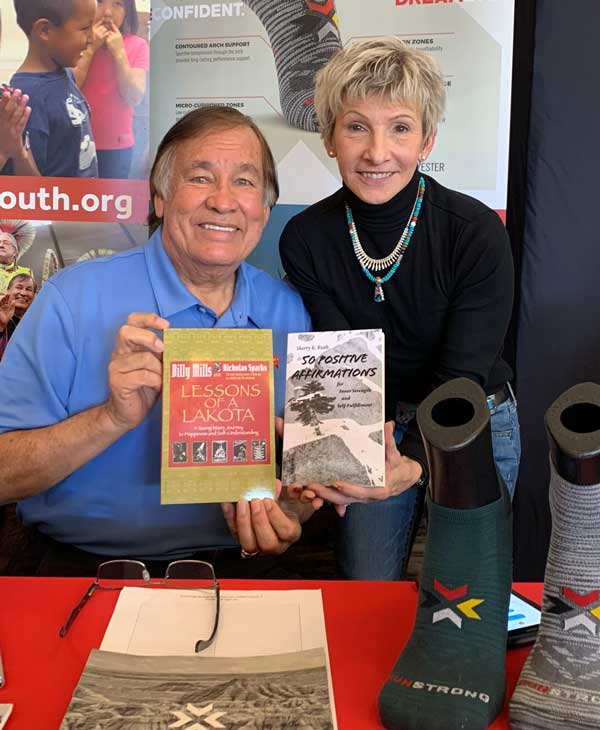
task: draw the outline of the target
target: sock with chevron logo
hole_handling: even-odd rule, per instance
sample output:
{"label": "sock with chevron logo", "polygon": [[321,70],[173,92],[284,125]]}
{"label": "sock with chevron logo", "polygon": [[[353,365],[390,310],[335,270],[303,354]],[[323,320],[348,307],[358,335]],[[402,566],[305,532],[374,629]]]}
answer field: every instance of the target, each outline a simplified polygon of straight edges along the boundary
{"label": "sock with chevron logo", "polygon": [[428,501],[429,525],[414,629],[379,697],[379,712],[385,728],[393,730],[484,730],[502,709],[505,690],[505,659],[508,609],[512,576],[512,522],[510,500],[503,483],[502,496],[493,503],[474,509],[450,509]]}
{"label": "sock with chevron logo", "polygon": [[559,477],[552,463],[549,495],[552,515],[552,530],[545,575],[541,625],[535,645],[524,666],[510,704],[510,724],[514,730],[541,728],[545,730],[568,729],[598,730],[600,724],[600,485],[578,485],[570,483]]}
{"label": "sock with chevron logo", "polygon": [[246,0],[246,3],[257,16],[266,29],[273,50],[278,78],[282,111],[288,123],[295,127],[309,131],[319,131],[313,105],[315,74],[341,47],[338,19],[333,0]]}

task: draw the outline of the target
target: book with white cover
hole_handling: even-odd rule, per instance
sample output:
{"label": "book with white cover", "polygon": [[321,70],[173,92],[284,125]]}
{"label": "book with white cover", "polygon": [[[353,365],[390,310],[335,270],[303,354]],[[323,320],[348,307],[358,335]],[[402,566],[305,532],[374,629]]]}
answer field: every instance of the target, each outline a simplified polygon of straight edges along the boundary
{"label": "book with white cover", "polygon": [[[282,590],[221,590],[219,625],[214,642],[199,655],[195,654],[194,648],[198,639],[209,636],[214,622],[214,594],[210,591],[171,588],[167,590],[128,586],[122,589],[101,645],[102,652],[114,656],[114,652],[135,655],[136,660],[143,656],[154,657],[190,657],[197,662],[199,658],[227,657],[239,660],[246,657],[281,655],[295,656],[298,652],[321,649],[325,658],[328,693],[333,725],[333,730],[337,730],[335,704],[328,655],[328,646],[321,590],[310,589]],[[72,730],[85,730],[76,726]],[[239,726],[229,724],[227,728]]]}
{"label": "book with white cover", "polygon": [[288,334],[286,377],[286,395],[282,477],[283,484],[316,482],[326,484],[339,480],[366,486],[385,486],[384,409],[384,335],[381,329],[300,333]]}
{"label": "book with white cover", "polygon": [[220,658],[197,656],[140,656],[92,650],[59,730],[118,730],[178,728],[182,730],[202,730],[234,728],[268,728],[275,730],[305,727],[314,730],[335,730],[335,721],[329,695],[325,653],[323,647],[299,652],[265,656]]}

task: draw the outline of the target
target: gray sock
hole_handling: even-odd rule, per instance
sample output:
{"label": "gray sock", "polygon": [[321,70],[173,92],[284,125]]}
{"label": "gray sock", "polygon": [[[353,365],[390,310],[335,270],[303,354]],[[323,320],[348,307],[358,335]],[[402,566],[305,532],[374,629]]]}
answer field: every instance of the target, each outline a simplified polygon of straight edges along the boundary
{"label": "gray sock", "polygon": [[559,476],[551,463],[550,502],[552,514],[552,531],[545,576],[541,626],[536,643],[525,664],[510,704],[510,726],[512,730],[595,729],[600,728],[600,485],[581,486],[568,483]]}
{"label": "gray sock", "polygon": [[276,65],[282,111],[286,119],[292,126],[309,131],[318,131],[313,103],[315,74],[341,47],[337,16],[333,0],[245,0],[247,4],[258,17],[266,29],[272,47]]}

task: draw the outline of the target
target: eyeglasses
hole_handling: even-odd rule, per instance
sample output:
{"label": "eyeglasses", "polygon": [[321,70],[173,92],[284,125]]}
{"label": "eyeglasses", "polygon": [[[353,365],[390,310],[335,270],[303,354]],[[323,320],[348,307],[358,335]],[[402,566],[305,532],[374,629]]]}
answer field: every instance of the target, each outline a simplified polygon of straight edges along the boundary
{"label": "eyeglasses", "polygon": [[210,563],[196,560],[181,560],[172,562],[167,566],[164,578],[155,580],[151,578],[144,563],[136,560],[112,560],[99,564],[97,572],[97,576],[77,605],[73,608],[66,622],[60,629],[59,633],[61,637],[65,636],[78,615],[96,590],[119,590],[128,585],[139,585],[140,581],[149,586],[164,586],[171,588],[202,590],[209,590],[214,594],[215,610],[215,617],[212,631],[208,639],[196,641],[195,652],[199,653],[205,649],[213,642],[217,632],[220,610],[220,591],[213,567]]}

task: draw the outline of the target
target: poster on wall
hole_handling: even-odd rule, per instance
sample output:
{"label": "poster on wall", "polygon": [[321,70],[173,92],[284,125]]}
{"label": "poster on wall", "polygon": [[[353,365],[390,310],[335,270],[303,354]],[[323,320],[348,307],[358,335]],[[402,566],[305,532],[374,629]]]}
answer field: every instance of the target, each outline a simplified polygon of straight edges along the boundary
{"label": "poster on wall", "polygon": [[421,168],[446,186],[477,197],[504,216],[506,207],[514,0],[479,0],[422,2],[418,0],[373,0],[367,4],[362,0],[252,0],[217,3],[182,3],[177,0],[153,0],[151,30],[151,151],[155,149],[163,134],[181,115],[204,104],[230,105],[253,117],[266,136],[277,162],[281,194],[262,241],[250,260],[273,273],[281,273],[277,249],[278,236],[288,219],[304,207],[334,192],[341,185],[336,163],[326,155],[316,124],[312,104],[315,74],[339,48],[356,40],[392,34],[437,58],[446,80],[447,104],[433,152]]}
{"label": "poster on wall", "polygon": [[[149,141],[149,0],[108,0],[62,4],[68,16],[45,19],[35,0],[21,3],[18,17],[13,0],[0,0],[0,81],[3,85],[3,97],[0,103],[0,296],[6,291],[16,271],[31,271],[37,289],[54,271],[75,262],[124,250],[147,241]],[[31,112],[20,128],[19,103],[26,94]]]}

